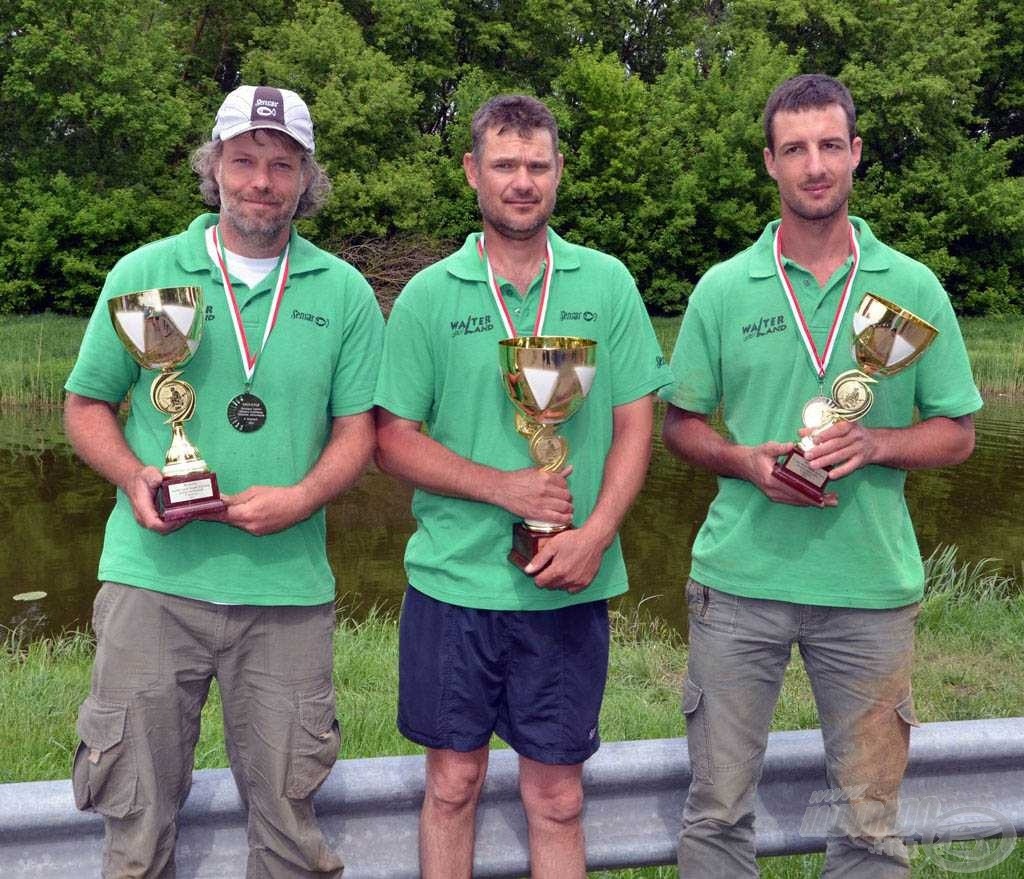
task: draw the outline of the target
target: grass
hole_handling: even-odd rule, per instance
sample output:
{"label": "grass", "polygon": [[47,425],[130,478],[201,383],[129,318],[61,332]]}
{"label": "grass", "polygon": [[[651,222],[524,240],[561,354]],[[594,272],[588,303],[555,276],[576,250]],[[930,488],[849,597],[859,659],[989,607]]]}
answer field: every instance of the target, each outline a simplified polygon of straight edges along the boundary
{"label": "grass", "polygon": [[86,324],[86,319],[50,314],[27,316],[0,315],[0,406],[25,405],[48,407],[60,406],[63,398],[63,385],[75,361]]}
{"label": "grass", "polygon": [[991,317],[962,319],[960,323],[970,357],[976,383],[983,392],[1019,397],[1024,395],[1024,316],[993,316]]}
{"label": "grass", "polygon": [[[62,403],[64,382],[74,362],[87,319],[50,314],[28,316],[0,315],[0,406],[56,407]],[[960,321],[977,383],[983,394],[1024,397],[1024,316],[993,316],[982,318],[967,318]],[[653,322],[658,339],[666,355],[671,354],[681,321],[681,317],[653,317]]]}
{"label": "grass", "polygon": [[[929,580],[919,625],[914,689],[921,722],[1024,715],[1024,592],[1019,581],[990,573],[990,563],[959,564],[954,551],[946,548],[927,560]],[[88,691],[93,642],[89,633],[78,632],[51,639],[25,641],[12,631],[0,645],[0,737],[0,782],[66,778],[76,742],[74,728],[77,707]],[[686,644],[658,619],[648,619],[640,606],[634,613],[614,616],[609,680],[602,715],[602,737],[607,741],[684,735],[678,699],[686,662]],[[343,757],[353,757],[419,753],[420,749],[403,739],[393,727],[397,685],[397,623],[391,616],[373,611],[362,621],[341,618],[335,639],[335,681],[344,729]],[[773,724],[774,730],[815,728],[818,724],[807,678],[797,653],[793,655]],[[197,768],[224,767],[227,762],[220,727],[218,694],[215,686],[204,712],[196,759]],[[768,879],[795,879],[819,875],[821,855],[762,859],[762,874]],[[1024,843],[1019,844],[1006,862],[975,877],[1017,879],[1024,874]],[[949,876],[933,850],[915,851],[915,879]],[[659,879],[677,875],[672,867],[593,874],[608,879]]]}

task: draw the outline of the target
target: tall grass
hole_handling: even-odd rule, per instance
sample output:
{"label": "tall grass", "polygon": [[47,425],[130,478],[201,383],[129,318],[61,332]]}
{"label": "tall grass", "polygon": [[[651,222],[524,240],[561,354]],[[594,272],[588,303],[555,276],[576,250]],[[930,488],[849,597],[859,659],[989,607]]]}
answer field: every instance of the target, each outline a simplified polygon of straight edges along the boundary
{"label": "tall grass", "polygon": [[0,315],[0,406],[8,405],[54,407],[60,405],[63,397],[63,385],[74,363],[86,324],[86,319],[50,314],[23,316]]}
{"label": "tall grass", "polygon": [[962,319],[960,323],[971,361],[975,381],[982,392],[1012,396],[1024,396],[1024,316],[992,316],[991,317]]}

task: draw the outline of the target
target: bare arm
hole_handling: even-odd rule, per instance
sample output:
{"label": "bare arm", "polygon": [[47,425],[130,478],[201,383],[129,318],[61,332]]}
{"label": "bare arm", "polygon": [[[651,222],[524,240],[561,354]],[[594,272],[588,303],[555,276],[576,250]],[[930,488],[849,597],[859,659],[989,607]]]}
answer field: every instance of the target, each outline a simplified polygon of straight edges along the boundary
{"label": "bare arm", "polygon": [[649,463],[653,422],[653,397],[647,396],[613,408],[613,438],[605,464],[601,488],[594,508],[587,520],[577,529],[563,532],[546,541],[526,569],[526,573],[535,575],[535,582],[539,587],[561,589],[576,593],[587,587],[596,575],[604,553],[613,541],[629,508],[642,487]]}
{"label": "bare arm", "polygon": [[132,505],[134,515],[140,526],[162,533],[168,533],[185,523],[165,524],[158,514],[154,502],[154,494],[164,477],[156,467],[143,465],[128,446],[114,405],[101,400],[69,393],[66,400],[64,414],[66,433],[75,451],[84,462],[100,475],[124,491]]}
{"label": "bare arm", "polygon": [[319,458],[303,479],[291,486],[252,486],[237,494],[223,497],[228,506],[225,511],[209,518],[229,524],[256,535],[263,535],[283,530],[312,515],[331,500],[352,486],[368,464],[373,454],[374,438],[372,413],[363,413],[333,418],[330,437]]}
{"label": "bare arm", "polygon": [[376,413],[377,435],[377,463],[382,470],[429,492],[481,502],[501,507],[516,515],[559,524],[570,524],[572,519],[572,503],[566,480],[572,468],[554,474],[530,467],[512,471],[504,471],[477,463],[463,457],[421,432],[420,422],[402,418],[378,406]]}
{"label": "bare arm", "polygon": [[[792,443],[769,442],[755,446],[746,446],[733,443],[721,435],[710,426],[707,415],[681,409],[670,404],[667,410],[662,432],[663,440],[667,448],[687,462],[722,476],[747,480],[755,485],[772,501],[802,506],[815,506],[813,502],[799,492],[772,476],[772,468],[779,457],[794,448]],[[833,506],[838,502],[835,494],[827,493],[824,502],[825,506]]]}
{"label": "bare arm", "polygon": [[840,422],[815,437],[815,446],[805,457],[816,467],[831,467],[830,479],[839,479],[861,467],[873,464],[908,470],[949,466],[960,463],[970,456],[974,448],[975,434],[972,415],[965,415],[957,418],[933,417],[904,428],[866,428],[859,422]]}

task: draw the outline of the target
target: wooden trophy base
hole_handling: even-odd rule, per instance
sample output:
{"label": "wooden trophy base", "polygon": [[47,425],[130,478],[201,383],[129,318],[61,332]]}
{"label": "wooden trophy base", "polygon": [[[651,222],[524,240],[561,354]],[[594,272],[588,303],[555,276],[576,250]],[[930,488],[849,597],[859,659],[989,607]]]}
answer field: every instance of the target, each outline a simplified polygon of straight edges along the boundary
{"label": "wooden trophy base", "polygon": [[508,560],[521,569],[525,568],[544,544],[548,540],[563,530],[552,532],[539,532],[531,530],[524,522],[518,522],[513,527],[513,539],[512,548],[508,555]]}
{"label": "wooden trophy base", "polygon": [[189,520],[204,514],[222,511],[227,507],[220,497],[216,475],[211,472],[201,472],[179,476],[165,477],[157,492],[157,508],[160,516],[166,522]]}
{"label": "wooden trophy base", "polygon": [[773,468],[773,476],[799,492],[812,501],[820,505],[824,503],[825,489],[829,480],[828,471],[812,468],[807,462],[801,449],[797,445],[782,461],[775,464]]}

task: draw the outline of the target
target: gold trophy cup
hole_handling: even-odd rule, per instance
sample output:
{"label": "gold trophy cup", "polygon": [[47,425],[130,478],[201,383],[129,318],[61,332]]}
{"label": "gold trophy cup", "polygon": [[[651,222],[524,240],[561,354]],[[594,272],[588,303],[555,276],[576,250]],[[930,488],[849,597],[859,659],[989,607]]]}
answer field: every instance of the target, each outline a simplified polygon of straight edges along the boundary
{"label": "gold trophy cup", "polygon": [[802,438],[794,449],[773,466],[773,475],[818,504],[822,503],[829,477],[827,470],[811,468],[803,454],[815,446],[814,436],[840,421],[854,421],[863,418],[874,404],[874,392],[870,386],[878,381],[874,376],[886,377],[896,374],[914,362],[927,348],[939,333],[935,327],[898,305],[872,293],[866,293],[853,316],[853,356],[861,369],[843,372],[834,380],[830,397],[814,397],[804,405],[802,416],[803,426],[812,430],[811,434]]}
{"label": "gold trophy cup", "polygon": [[[557,426],[572,417],[582,405],[592,385],[596,367],[596,341],[577,337],[559,336],[529,336],[502,340],[499,344],[499,362],[505,390],[516,409],[516,429],[528,440],[530,456],[539,469],[556,472],[565,467],[569,450],[567,441],[555,432]],[[547,538],[573,526],[527,520],[513,525],[513,538],[509,561],[521,568],[528,564]]]}
{"label": "gold trophy cup", "polygon": [[202,289],[198,287],[153,288],[130,293],[111,299],[107,305],[115,331],[129,353],[142,368],[161,371],[150,388],[151,403],[168,418],[173,438],[162,469],[164,479],[157,491],[156,502],[159,513],[165,521],[180,521],[226,508],[219,494],[216,475],[212,473],[198,451],[185,436],[183,424],[192,417],[195,409],[195,392],[191,385],[180,378],[180,370],[193,356],[200,342],[204,317]]}

